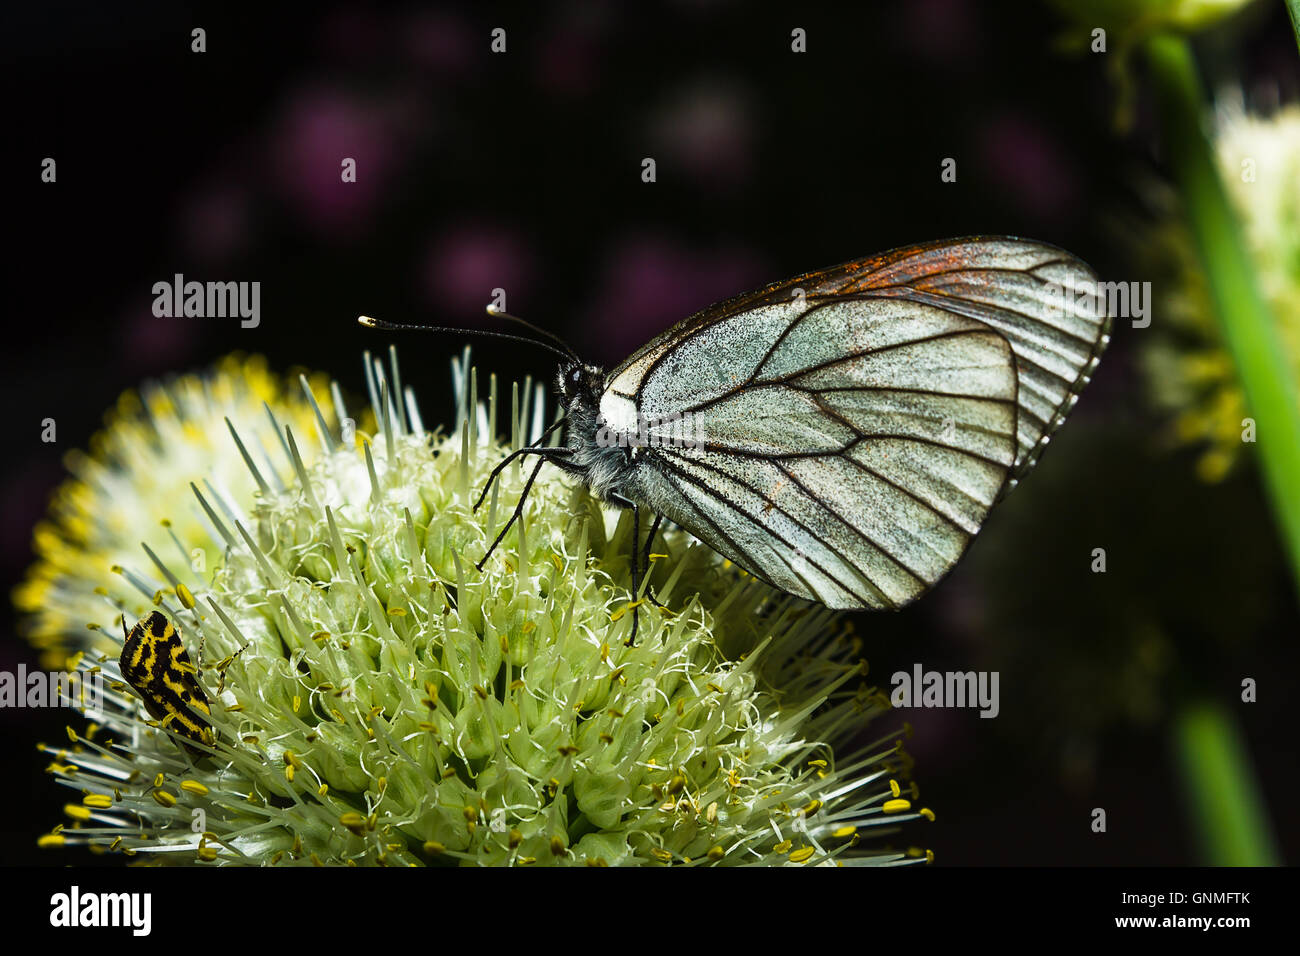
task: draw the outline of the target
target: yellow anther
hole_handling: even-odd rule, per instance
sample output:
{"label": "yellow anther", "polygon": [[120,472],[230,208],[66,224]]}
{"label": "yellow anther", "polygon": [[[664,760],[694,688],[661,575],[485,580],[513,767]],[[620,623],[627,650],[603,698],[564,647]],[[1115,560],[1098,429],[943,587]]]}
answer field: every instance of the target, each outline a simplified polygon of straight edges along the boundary
{"label": "yellow anther", "polygon": [[679,793],[684,789],[686,782],[685,776],[676,773],[669,781],[667,791],[671,795],[675,795]]}
{"label": "yellow anther", "polygon": [[522,833],[517,829],[513,828],[509,831],[508,838],[508,845],[511,850],[516,849],[521,843],[523,838]]}
{"label": "yellow anther", "polygon": [[435,841],[426,841],[423,845],[423,850],[427,855],[436,856],[440,856],[445,852],[446,848],[442,843]]}
{"label": "yellow anther", "polygon": [[931,822],[934,822],[936,818],[934,812],[928,808],[922,808],[917,812],[922,816]]}
{"label": "yellow anther", "polygon": [[339,819],[339,823],[346,828],[357,835],[361,835],[365,828],[366,822],[365,818],[358,812],[354,811],[348,811],[340,815]]}
{"label": "yellow anther", "polygon": [[882,807],[883,812],[887,814],[897,813],[906,811],[911,808],[911,802],[905,799],[894,799],[886,801]]}
{"label": "yellow anther", "polygon": [[113,802],[113,798],[106,794],[88,794],[83,799],[83,804],[89,807],[99,809],[107,809],[111,807]]}
{"label": "yellow anther", "polygon": [[846,826],[831,831],[831,836],[838,840],[846,840],[854,834],[858,832],[858,828],[854,826]]}
{"label": "yellow anther", "polygon": [[793,845],[791,840],[787,838],[774,846],[773,851],[779,854],[784,854],[790,851]]}
{"label": "yellow anther", "polygon": [[180,788],[190,793],[202,796],[207,794],[209,790],[205,785],[195,780],[185,780],[180,783]]}
{"label": "yellow anther", "polygon": [[817,812],[821,807],[823,805],[821,800],[817,799],[813,799],[801,809],[805,816],[809,816]]}
{"label": "yellow anther", "polygon": [[72,804],[65,804],[64,811],[66,814],[74,819],[82,821],[89,820],[92,814],[90,807]]}
{"label": "yellow anther", "polygon": [[197,858],[202,861],[207,862],[213,862],[217,857],[217,851],[215,847],[202,846],[197,849]]}
{"label": "yellow anther", "polygon": [[552,855],[557,856],[564,856],[567,852],[565,841],[559,836],[553,836],[550,840],[549,844]]}
{"label": "yellow anther", "polygon": [[650,852],[655,859],[665,863],[670,863],[673,858],[672,854],[668,851],[661,848],[653,848]]}
{"label": "yellow anther", "polygon": [[789,858],[792,863],[803,863],[810,859],[816,851],[815,847],[809,846],[801,848],[790,853]]}
{"label": "yellow anther", "polygon": [[708,851],[707,855],[708,859],[715,862],[722,859],[725,855],[724,849],[719,845],[715,845]]}
{"label": "yellow anther", "polygon": [[170,808],[176,805],[177,801],[177,797],[173,794],[165,790],[155,789],[152,794],[156,802],[160,805],[166,808]]}
{"label": "yellow anther", "polygon": [[179,583],[176,587],[176,593],[179,600],[186,609],[194,609],[196,601],[190,591],[184,583]]}
{"label": "yellow anther", "polygon": [[705,820],[710,824],[716,824],[718,817],[718,803],[715,801],[710,803],[705,812]]}
{"label": "yellow anther", "polygon": [[898,798],[901,794],[901,788],[897,781],[893,779],[890,779],[889,784],[893,797]]}
{"label": "yellow anther", "polygon": [[61,834],[45,834],[38,838],[37,844],[39,848],[59,848],[65,845],[65,837]]}

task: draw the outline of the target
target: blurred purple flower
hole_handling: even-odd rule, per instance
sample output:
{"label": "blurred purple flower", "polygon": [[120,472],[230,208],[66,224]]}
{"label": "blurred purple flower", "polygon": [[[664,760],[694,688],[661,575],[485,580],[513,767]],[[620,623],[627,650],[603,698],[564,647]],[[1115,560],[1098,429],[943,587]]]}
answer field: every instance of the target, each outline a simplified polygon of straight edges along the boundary
{"label": "blurred purple flower", "polygon": [[600,343],[601,358],[607,361],[619,361],[650,337],[705,306],[760,285],[765,271],[761,258],[749,250],[733,247],[702,251],[662,237],[638,236],[622,239],[609,254],[603,280],[594,295],[585,323],[590,341]]}
{"label": "blurred purple flower", "polygon": [[428,256],[425,272],[425,286],[428,297],[442,313],[477,320],[491,301],[496,287],[505,290],[507,311],[513,309],[526,293],[532,281],[534,259],[528,244],[518,233],[504,226],[471,223],[446,232],[436,240]]}
{"label": "blurred purple flower", "polygon": [[[393,179],[401,151],[399,125],[387,103],[362,101],[351,94],[332,90],[318,89],[301,92],[281,111],[270,140],[277,185],[286,201],[310,228],[316,228],[338,236],[364,223]],[[342,181],[342,161],[349,158],[356,160],[356,182]]]}
{"label": "blurred purple flower", "polygon": [[987,178],[1001,186],[1024,210],[1043,220],[1058,220],[1071,212],[1077,204],[1078,190],[1077,174],[1068,154],[1036,124],[1023,116],[1001,115],[985,125],[977,135],[980,160]]}
{"label": "blurred purple flower", "polygon": [[488,37],[475,32],[465,21],[455,14],[445,11],[422,11],[413,15],[403,26],[407,50],[415,63],[446,75],[463,75],[479,55],[488,48]]}

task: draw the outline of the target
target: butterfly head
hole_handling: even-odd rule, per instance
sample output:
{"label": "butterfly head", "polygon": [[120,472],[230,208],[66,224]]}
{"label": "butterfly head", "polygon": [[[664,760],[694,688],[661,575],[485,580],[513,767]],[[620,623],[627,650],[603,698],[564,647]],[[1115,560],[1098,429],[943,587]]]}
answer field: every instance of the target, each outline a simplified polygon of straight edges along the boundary
{"label": "butterfly head", "polygon": [[563,404],[566,408],[571,407],[575,401],[582,400],[593,406],[598,403],[599,396],[604,386],[604,374],[600,368],[573,362],[560,366],[557,375],[557,388]]}

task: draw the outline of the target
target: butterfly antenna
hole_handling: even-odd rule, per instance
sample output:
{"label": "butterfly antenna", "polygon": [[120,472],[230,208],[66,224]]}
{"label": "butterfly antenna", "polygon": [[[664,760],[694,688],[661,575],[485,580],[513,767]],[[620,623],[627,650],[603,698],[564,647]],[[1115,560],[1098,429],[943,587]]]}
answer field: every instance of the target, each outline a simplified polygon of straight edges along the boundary
{"label": "butterfly antenna", "polygon": [[582,364],[582,360],[571,346],[563,339],[555,333],[531,323],[519,317],[496,309],[489,305],[486,310],[489,315],[498,316],[517,323],[558,343],[575,362]]}
{"label": "butterfly antenna", "polygon": [[558,349],[546,342],[512,334],[482,330],[414,324],[393,323],[375,319],[369,316],[358,316],[358,322],[363,326],[380,330],[441,332],[488,337],[517,341],[544,348],[567,360],[578,360],[571,350],[565,351]]}

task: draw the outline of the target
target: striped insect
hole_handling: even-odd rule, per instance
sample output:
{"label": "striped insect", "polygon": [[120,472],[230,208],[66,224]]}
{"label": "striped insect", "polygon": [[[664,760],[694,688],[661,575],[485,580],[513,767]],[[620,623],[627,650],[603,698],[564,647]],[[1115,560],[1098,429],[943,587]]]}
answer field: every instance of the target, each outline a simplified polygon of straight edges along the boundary
{"label": "striped insect", "polygon": [[[178,628],[161,612],[156,610],[138,621],[125,637],[119,664],[123,677],[141,697],[148,712],[166,729],[170,729],[180,738],[210,746],[214,740],[210,723],[205,716],[211,714],[209,699],[197,679],[197,670],[190,660]],[[177,740],[192,756],[199,757],[206,754],[181,740]]]}
{"label": "striped insect", "polygon": [[[743,568],[783,591],[836,608],[900,609],[927,591],[958,561],[994,505],[1032,468],[1089,380],[1109,339],[1110,319],[1095,308],[1095,274],[1083,261],[1052,245],[1010,237],[976,237],[920,244],[799,276],[709,307],[656,337],[611,372],[585,363],[563,342],[557,387],[564,414],[539,442],[515,451],[496,467],[477,504],[508,462],[525,455],[538,457],[514,513],[487,552],[490,556],[517,517],[542,464],[549,462],[584,481],[601,500],[633,511],[633,598],[640,596],[640,510],[656,514],[646,548],[666,517]],[[560,427],[565,438],[554,447],[543,440]],[[375,327],[404,328],[362,319]]]}

